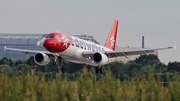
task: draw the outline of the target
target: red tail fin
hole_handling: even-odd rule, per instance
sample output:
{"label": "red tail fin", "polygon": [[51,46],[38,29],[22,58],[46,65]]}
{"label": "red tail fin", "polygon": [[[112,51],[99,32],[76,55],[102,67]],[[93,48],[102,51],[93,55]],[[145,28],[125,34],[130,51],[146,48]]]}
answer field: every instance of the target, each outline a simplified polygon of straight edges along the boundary
{"label": "red tail fin", "polygon": [[118,20],[115,20],[110,32],[106,41],[106,42],[104,46],[113,50],[115,50],[116,46],[116,39],[118,27]]}

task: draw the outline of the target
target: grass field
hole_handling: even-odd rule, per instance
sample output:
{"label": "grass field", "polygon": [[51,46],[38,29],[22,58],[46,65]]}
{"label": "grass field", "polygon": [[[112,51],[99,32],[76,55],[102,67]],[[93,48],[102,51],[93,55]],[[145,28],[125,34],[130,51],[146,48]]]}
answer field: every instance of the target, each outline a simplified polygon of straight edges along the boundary
{"label": "grass field", "polygon": [[120,79],[115,79],[109,71],[106,71],[105,75],[96,77],[98,76],[97,75],[88,73],[85,69],[81,76],[76,79],[78,80],[73,81],[69,81],[67,77],[65,75],[59,74],[56,75],[56,79],[52,79],[46,80],[44,75],[43,74],[35,75],[31,74],[22,76],[15,76],[11,77],[11,78],[6,76],[0,77],[0,101],[179,101],[180,99],[180,87],[179,76],[177,75],[171,80],[167,87],[162,87],[160,83],[160,81],[158,77],[155,79],[151,73],[145,79],[144,75],[140,75],[140,74],[136,76],[130,80],[124,81],[123,83],[118,80]]}

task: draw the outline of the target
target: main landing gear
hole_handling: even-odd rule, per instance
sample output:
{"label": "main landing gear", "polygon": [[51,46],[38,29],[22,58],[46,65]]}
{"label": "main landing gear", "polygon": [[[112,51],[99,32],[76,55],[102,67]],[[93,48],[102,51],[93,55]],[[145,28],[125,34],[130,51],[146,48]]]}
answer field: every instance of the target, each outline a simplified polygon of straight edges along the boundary
{"label": "main landing gear", "polygon": [[97,75],[99,73],[102,74],[103,72],[103,67],[95,67],[95,71]]}
{"label": "main landing gear", "polygon": [[65,72],[65,68],[63,62],[64,61],[62,57],[57,55],[54,55],[54,59],[53,64],[55,66],[57,66],[57,73],[59,73],[60,69],[63,74],[64,74]]}

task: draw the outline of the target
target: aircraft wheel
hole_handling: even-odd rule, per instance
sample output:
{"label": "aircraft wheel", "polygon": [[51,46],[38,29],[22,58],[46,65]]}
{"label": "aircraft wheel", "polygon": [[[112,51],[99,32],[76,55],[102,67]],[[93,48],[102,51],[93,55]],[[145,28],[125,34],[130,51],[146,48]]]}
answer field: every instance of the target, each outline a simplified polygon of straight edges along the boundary
{"label": "aircraft wheel", "polygon": [[61,71],[64,75],[65,71],[65,68],[63,67],[62,66]]}
{"label": "aircraft wheel", "polygon": [[99,67],[101,68],[99,70],[102,75],[103,72],[103,67]]}
{"label": "aircraft wheel", "polygon": [[95,70],[96,74],[100,73],[99,72],[99,67],[96,67]]}

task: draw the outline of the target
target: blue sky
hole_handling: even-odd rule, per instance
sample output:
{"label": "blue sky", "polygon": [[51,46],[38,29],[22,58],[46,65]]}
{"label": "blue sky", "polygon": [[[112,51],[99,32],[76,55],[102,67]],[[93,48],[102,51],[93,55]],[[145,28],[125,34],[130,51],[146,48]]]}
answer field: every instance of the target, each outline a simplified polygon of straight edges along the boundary
{"label": "blue sky", "polygon": [[145,36],[145,46],[153,48],[170,46],[177,45],[177,50],[167,50],[159,51],[159,57],[162,62],[167,63],[170,61],[180,61],[180,50],[179,52],[180,43],[179,39],[180,35],[180,1],[176,0],[171,1],[169,0],[136,0],[132,1],[128,0],[102,0],[104,1],[96,0],[90,0],[86,1],[82,0],[21,0],[0,0],[0,32],[13,33],[48,33],[54,31],[58,31],[73,35],[78,34],[83,34],[92,35],[103,45],[112,25],[114,19],[119,19],[119,25],[117,41],[117,46],[122,46],[141,47],[141,36]]}

